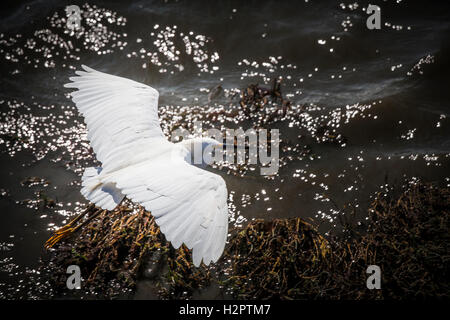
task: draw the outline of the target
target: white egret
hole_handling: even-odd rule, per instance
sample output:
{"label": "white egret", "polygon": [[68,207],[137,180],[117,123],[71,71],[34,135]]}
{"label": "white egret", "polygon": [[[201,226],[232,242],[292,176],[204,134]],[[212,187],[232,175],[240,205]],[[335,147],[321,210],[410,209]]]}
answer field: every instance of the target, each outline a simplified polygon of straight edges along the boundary
{"label": "white egret", "polygon": [[[161,129],[157,111],[159,92],[152,87],[124,78],[100,72],[83,65],[84,71],[76,71],[77,76],[69,78],[72,82],[64,86],[79,89],[70,94],[80,113],[84,115],[88,131],[88,138],[98,160],[103,164],[99,168],[86,168],[82,178],[82,195],[88,200],[104,210],[113,210],[125,197],[141,205],[153,215],[162,232],[176,249],[184,243],[192,252],[194,266],[199,266],[202,260],[207,265],[218,260],[224,249],[228,231],[227,187],[222,177],[190,164],[189,161],[196,145],[221,146],[220,142],[210,138],[200,138],[184,140],[179,143],[168,142]],[[67,232],[67,226],[56,232],[57,235]]]}

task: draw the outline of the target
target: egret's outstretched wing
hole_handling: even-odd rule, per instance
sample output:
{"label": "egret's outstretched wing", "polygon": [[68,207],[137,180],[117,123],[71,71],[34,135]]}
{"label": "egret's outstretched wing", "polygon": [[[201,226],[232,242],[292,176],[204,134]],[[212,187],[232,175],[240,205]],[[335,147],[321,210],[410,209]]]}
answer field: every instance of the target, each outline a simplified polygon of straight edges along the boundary
{"label": "egret's outstretched wing", "polygon": [[[88,137],[94,150],[102,164],[102,177],[97,176],[99,171],[89,170],[85,180],[86,197],[92,201],[100,199],[99,205],[114,206],[123,195],[142,205],[152,213],[165,236],[176,249],[183,243],[193,250],[193,262],[197,267],[202,260],[206,264],[217,261],[224,249],[228,230],[227,190],[224,180],[219,176],[191,165],[184,161],[183,149],[167,141],[160,127],[157,110],[158,92],[149,86],[127,79],[102,73],[83,66],[84,71],[77,71],[77,77],[73,77],[67,87],[80,89],[72,94],[73,100],[84,117],[88,128]],[[109,198],[96,189],[103,186],[118,188],[120,192],[109,193]]]}
{"label": "egret's outstretched wing", "polygon": [[199,266],[201,259],[206,264],[217,261],[223,252],[228,232],[228,220],[227,191],[225,182],[220,176],[193,166],[182,160],[177,161],[172,159],[153,160],[151,165],[136,165],[122,170],[111,178],[126,196],[132,200],[141,204],[152,213],[162,232],[176,249],[183,243],[189,248],[193,250],[193,259],[194,265]]}
{"label": "egret's outstretched wing", "polygon": [[88,130],[88,138],[98,160],[102,162],[103,169],[109,171],[133,162],[130,158],[138,157],[140,151],[148,150],[150,140],[153,146],[158,143],[167,142],[161,129],[157,110],[159,94],[156,90],[144,84],[128,79],[99,72],[83,65],[84,71],[76,71],[77,76],[69,78],[72,82],[65,85],[65,87],[80,89],[71,93],[72,98],[80,112],[84,115]]}

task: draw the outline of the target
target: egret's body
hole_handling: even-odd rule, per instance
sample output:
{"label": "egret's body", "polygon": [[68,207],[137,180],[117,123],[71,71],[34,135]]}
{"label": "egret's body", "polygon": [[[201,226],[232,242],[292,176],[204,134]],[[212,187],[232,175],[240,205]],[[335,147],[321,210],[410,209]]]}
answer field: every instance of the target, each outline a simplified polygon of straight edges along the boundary
{"label": "egret's body", "polygon": [[183,243],[193,251],[193,262],[197,267],[202,261],[207,265],[211,262],[216,262],[221,255],[225,245],[228,229],[227,189],[224,181],[220,176],[194,166],[189,163],[193,147],[198,144],[221,144],[213,139],[194,139],[174,144],[166,139],[160,127],[157,108],[159,94],[156,90],[146,85],[127,79],[99,72],[83,65],[84,71],[77,71],[77,77],[71,77],[72,82],[64,86],[79,89],[72,93],[72,98],[80,112],[84,115],[88,130],[88,139],[98,159],[103,165],[99,168],[87,168],[82,178],[82,195],[98,207],[111,211],[126,197],[140,204],[151,212],[164,235],[176,249]]}

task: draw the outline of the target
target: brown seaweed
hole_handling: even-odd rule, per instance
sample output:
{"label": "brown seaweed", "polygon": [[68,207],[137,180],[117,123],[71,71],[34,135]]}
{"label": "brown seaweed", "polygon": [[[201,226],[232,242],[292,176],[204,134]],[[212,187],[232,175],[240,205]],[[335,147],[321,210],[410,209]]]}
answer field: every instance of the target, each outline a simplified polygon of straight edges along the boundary
{"label": "brown seaweed", "polygon": [[[197,268],[192,265],[190,252],[184,245],[175,251],[164,238],[150,213],[141,208],[135,215],[124,205],[111,212],[103,212],[71,238],[58,245],[52,255],[51,262],[55,269],[54,285],[64,291],[65,268],[71,264],[79,264],[85,279],[85,285],[102,297],[110,298],[118,295],[121,288],[127,288],[132,293],[136,286],[136,282],[143,274],[152,279],[155,291],[162,298],[188,298],[197,290],[214,283],[219,284],[224,292],[236,298],[243,299],[394,299],[437,297],[449,297],[448,275],[449,265],[449,209],[450,191],[448,187],[438,187],[431,184],[418,183],[409,185],[399,196],[379,194],[370,206],[366,225],[358,228],[350,222],[345,222],[345,232],[324,237],[318,231],[316,227],[300,218],[252,221],[245,228],[233,228],[224,255],[215,266]],[[382,271],[382,290],[370,290],[366,288],[367,267],[374,264],[380,266]],[[149,263],[153,263],[153,270],[143,270]]]}

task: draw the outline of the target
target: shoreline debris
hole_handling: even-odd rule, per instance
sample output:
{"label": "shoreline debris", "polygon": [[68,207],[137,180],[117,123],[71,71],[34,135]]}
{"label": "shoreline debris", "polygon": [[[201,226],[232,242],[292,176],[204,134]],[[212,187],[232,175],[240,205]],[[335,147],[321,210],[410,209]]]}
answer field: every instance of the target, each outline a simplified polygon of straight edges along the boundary
{"label": "shoreline debris", "polygon": [[[450,231],[450,189],[420,182],[409,185],[399,193],[379,194],[369,208],[367,220],[363,227],[347,223],[345,232],[324,237],[318,232],[316,227],[300,218],[278,219],[272,221],[254,220],[243,228],[233,228],[223,256],[215,266],[195,268],[190,262],[190,252],[184,245],[178,250],[173,249],[160,232],[151,214],[141,208],[136,214],[129,214],[133,210],[123,206],[111,212],[103,212],[80,231],[77,238],[61,242],[51,254],[50,263],[55,269],[53,282],[60,294],[65,295],[65,268],[71,264],[79,265],[85,278],[85,287],[96,298],[112,298],[120,296],[127,292],[127,297],[131,297],[138,281],[143,278],[151,279],[158,297],[166,299],[189,298],[196,291],[215,283],[229,296],[240,299],[375,299],[448,298],[450,294],[448,282],[450,254],[449,245]],[[379,265],[382,271],[382,290],[369,290],[366,286],[366,270],[369,265]]]}

